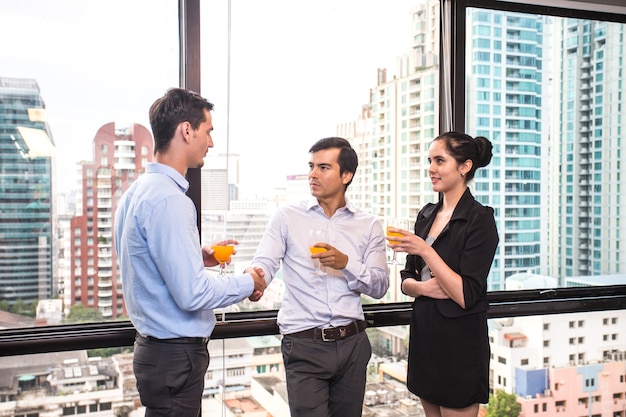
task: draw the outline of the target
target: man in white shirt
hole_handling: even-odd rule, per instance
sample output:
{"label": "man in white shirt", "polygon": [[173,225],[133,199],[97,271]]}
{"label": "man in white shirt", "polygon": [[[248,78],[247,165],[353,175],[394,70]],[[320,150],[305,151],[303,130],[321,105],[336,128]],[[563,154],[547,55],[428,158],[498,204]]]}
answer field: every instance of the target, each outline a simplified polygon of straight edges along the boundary
{"label": "man in white shirt", "polygon": [[[282,352],[286,373],[289,404],[292,416],[346,417],[361,416],[365,389],[367,364],[371,355],[371,346],[365,330],[366,326],[360,297],[362,293],[374,298],[382,298],[388,290],[389,276],[385,253],[386,245],[385,235],[380,221],[374,216],[353,206],[346,198],[345,193],[356,171],[359,159],[348,141],[342,138],[332,137],[319,140],[310,148],[309,183],[312,197],[306,201],[280,208],[273,216],[255,254],[252,265],[263,269],[268,285],[282,265],[285,290],[282,306],[278,314],[278,323],[282,336]],[[310,229],[327,230],[327,241],[315,244],[324,251],[311,255],[308,238]],[[317,260],[325,274],[316,274]]]}

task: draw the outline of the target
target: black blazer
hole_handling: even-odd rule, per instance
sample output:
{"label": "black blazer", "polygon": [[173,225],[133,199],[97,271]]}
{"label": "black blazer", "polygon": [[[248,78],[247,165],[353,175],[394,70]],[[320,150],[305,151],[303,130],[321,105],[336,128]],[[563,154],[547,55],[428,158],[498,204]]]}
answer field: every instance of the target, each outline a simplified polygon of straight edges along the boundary
{"label": "black blazer", "polygon": [[[435,300],[439,311],[446,317],[458,317],[488,310],[487,291],[487,277],[494,258],[499,239],[494,216],[494,210],[490,207],[484,206],[475,200],[468,187],[459,201],[453,213],[449,222],[434,242],[432,246],[449,267],[461,276],[463,281],[463,290],[466,308],[464,309],[451,299]],[[425,239],[442,204],[442,200],[437,203],[427,203],[418,214],[414,230],[415,234]],[[406,267],[400,273],[403,281],[409,277],[421,281],[420,272],[425,264],[421,257],[414,255],[407,255]],[[419,303],[421,297],[417,297],[413,303]]]}

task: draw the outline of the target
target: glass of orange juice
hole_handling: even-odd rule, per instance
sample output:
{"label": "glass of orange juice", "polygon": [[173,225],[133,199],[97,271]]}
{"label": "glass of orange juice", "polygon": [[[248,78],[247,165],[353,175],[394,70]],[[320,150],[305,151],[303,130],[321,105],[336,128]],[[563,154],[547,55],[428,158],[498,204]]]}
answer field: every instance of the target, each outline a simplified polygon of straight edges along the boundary
{"label": "glass of orange juice", "polygon": [[215,233],[213,236],[212,245],[211,247],[214,252],[213,253],[214,258],[219,262],[220,268],[218,276],[221,277],[225,275],[225,269],[226,265],[229,261],[234,251],[234,246],[235,242],[234,235],[231,233],[220,232],[222,233]]}
{"label": "glass of orange juice", "polygon": [[[387,221],[386,234],[388,237],[397,236],[402,236],[402,234],[398,232],[391,232],[390,229],[393,228],[408,230],[409,226],[409,221],[406,219],[398,218],[394,218]],[[398,264],[397,258],[396,260],[397,255],[395,251],[393,251],[393,255],[391,261],[388,263],[393,264]],[[400,243],[393,240],[389,240],[388,244],[395,244]]]}
{"label": "glass of orange juice", "polygon": [[[327,248],[316,246],[320,243],[327,243],[328,239],[328,235],[326,230],[315,229],[311,229],[309,232],[308,243],[311,254],[315,254],[325,252]],[[321,269],[321,265],[319,259],[316,259],[316,263],[315,272],[316,275],[325,275],[325,272]]]}

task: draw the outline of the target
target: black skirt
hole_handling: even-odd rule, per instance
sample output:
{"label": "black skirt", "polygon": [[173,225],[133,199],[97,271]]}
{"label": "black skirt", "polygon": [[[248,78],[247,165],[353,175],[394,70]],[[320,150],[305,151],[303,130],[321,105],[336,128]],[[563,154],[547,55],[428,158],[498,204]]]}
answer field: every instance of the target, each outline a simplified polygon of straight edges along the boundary
{"label": "black skirt", "polygon": [[407,387],[413,393],[428,402],[448,408],[464,408],[476,403],[487,403],[489,399],[489,369],[490,351],[487,326],[487,313],[483,312],[452,318],[443,316],[437,307],[437,300],[426,297],[418,297],[414,303],[411,319],[408,364]]}

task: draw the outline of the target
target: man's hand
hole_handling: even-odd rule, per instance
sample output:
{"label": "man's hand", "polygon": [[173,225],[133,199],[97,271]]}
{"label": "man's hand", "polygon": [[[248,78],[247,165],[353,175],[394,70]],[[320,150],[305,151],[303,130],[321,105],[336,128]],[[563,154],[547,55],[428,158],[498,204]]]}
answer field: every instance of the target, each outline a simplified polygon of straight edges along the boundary
{"label": "man's hand", "polygon": [[249,297],[250,301],[258,301],[262,296],[267,285],[265,278],[265,273],[261,267],[256,266],[254,267],[249,267],[244,270],[244,273],[249,273],[252,277],[254,281],[254,288],[253,293]]}
{"label": "man's hand", "polygon": [[[214,250],[209,246],[203,246],[202,249],[203,262],[205,267],[213,267],[219,265],[219,263],[214,257]],[[232,243],[237,244],[239,243],[236,241],[225,241],[224,245]],[[232,255],[234,255],[238,252],[234,248]],[[230,264],[229,260],[226,264]]]}
{"label": "man's hand", "polygon": [[214,252],[210,246],[203,246],[202,248],[202,252],[203,262],[205,267],[212,267],[218,265],[218,263],[215,259],[213,255]]}
{"label": "man's hand", "polygon": [[254,302],[255,302],[259,301],[262,297],[263,293],[255,290],[251,296],[247,298],[251,301]]}
{"label": "man's hand", "polygon": [[326,267],[330,267],[334,269],[338,270],[342,269],[346,267],[348,262],[348,256],[334,247],[326,243],[320,243],[315,246],[324,248],[327,250],[310,256],[314,259],[319,259],[321,266]]}

